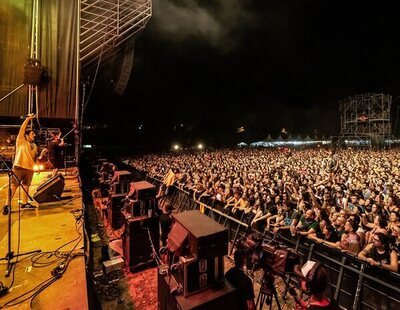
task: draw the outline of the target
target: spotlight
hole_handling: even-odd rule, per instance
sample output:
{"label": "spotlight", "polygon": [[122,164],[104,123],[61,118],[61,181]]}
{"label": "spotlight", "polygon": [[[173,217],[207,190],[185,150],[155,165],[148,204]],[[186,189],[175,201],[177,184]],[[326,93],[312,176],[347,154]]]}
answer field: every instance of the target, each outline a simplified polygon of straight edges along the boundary
{"label": "spotlight", "polygon": [[197,149],[201,149],[200,150],[204,148],[203,144],[199,143],[197,147],[199,148]]}
{"label": "spotlight", "polygon": [[177,144],[176,143],[173,147],[173,149],[177,151],[178,149],[179,151],[179,145]]}

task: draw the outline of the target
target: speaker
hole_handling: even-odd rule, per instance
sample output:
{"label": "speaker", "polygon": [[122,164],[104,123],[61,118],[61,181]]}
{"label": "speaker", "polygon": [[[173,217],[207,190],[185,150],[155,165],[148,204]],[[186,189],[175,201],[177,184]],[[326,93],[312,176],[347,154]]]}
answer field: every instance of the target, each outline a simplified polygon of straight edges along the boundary
{"label": "speaker", "polygon": [[108,220],[113,230],[114,229],[118,229],[122,227],[123,223],[123,216],[121,210],[121,209],[124,205],[125,204],[121,201],[127,196],[124,194],[110,194],[109,198],[108,209]]}
{"label": "speaker", "polygon": [[25,65],[24,66],[24,84],[28,84],[33,86],[37,86],[41,84],[42,77],[43,73],[43,70],[41,66],[40,60],[36,59],[29,58]]}
{"label": "speaker", "polygon": [[178,283],[182,284],[183,288],[183,293],[185,297],[189,296],[209,287],[218,285],[223,281],[224,273],[224,265],[223,256],[210,257],[199,259],[198,260],[191,256],[180,256],[179,259],[181,266],[177,271],[172,273],[172,274]]}
{"label": "speaker", "polygon": [[137,193],[137,199],[140,200],[144,200],[155,199],[156,195],[156,187],[152,184],[146,181],[141,181],[137,182],[133,182],[131,183],[132,187],[134,187]]}
{"label": "speaker", "polygon": [[142,217],[125,219],[125,231],[123,237],[123,251],[126,264],[131,270],[136,270],[154,263],[154,259],[152,257],[152,250],[148,232],[150,232],[151,240],[157,254],[159,250],[159,218],[156,216],[149,217],[146,216]]}
{"label": "speaker", "polygon": [[56,175],[42,184],[37,188],[36,192],[33,196],[34,200],[38,202],[38,203],[42,203],[60,200],[65,184],[64,178],[61,173]]}
{"label": "speaker", "polygon": [[163,275],[158,271],[158,283],[157,287],[158,291],[158,309],[163,310],[198,310],[221,309],[226,309],[235,310],[240,309],[239,292],[227,281],[218,287],[208,288],[190,296],[185,296],[181,294],[171,294],[171,290],[176,289],[177,284],[171,275]]}
{"label": "speaker", "polygon": [[174,240],[183,233],[180,233],[185,230],[187,231],[188,253],[182,253],[192,255],[198,258],[198,259],[208,257],[222,256],[227,254],[228,250],[228,232],[226,228],[212,219],[197,210],[193,210],[191,211],[183,212],[171,215],[175,221],[175,222],[168,236],[168,248],[174,248],[179,249],[180,240]]}
{"label": "speaker", "polygon": [[119,171],[115,171],[115,172],[112,178],[111,183],[117,182],[118,183],[128,183],[132,180],[132,176],[131,172],[125,170],[121,170]]}
{"label": "speaker", "polygon": [[130,186],[129,182],[122,182],[120,183],[113,183],[111,186],[111,190],[113,194],[127,194],[129,191]]}

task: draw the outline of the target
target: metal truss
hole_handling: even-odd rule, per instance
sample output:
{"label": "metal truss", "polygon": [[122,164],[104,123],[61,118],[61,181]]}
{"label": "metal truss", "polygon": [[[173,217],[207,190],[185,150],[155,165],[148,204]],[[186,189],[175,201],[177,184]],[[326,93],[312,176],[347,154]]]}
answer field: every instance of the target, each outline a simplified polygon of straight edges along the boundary
{"label": "metal truss", "polygon": [[339,133],[343,136],[348,136],[369,138],[378,136],[387,137],[391,136],[391,123],[390,116],[392,97],[389,95],[383,94],[369,93],[350,97],[340,102],[341,132]]}
{"label": "metal truss", "polygon": [[152,14],[152,0],[82,0],[80,10],[80,44],[79,46],[81,67],[82,71],[90,70],[90,68],[96,67],[99,61],[103,63],[113,58],[121,48],[121,44],[131,37],[144,29]]}

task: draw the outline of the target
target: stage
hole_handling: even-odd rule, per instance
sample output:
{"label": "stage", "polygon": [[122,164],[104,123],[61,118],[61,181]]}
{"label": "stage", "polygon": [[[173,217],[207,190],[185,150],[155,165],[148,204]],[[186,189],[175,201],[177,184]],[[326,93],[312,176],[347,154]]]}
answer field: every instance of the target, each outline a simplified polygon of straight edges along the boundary
{"label": "stage", "polygon": [[[61,255],[66,255],[73,249],[73,257],[61,277],[56,280],[33,299],[31,305],[31,298],[9,309],[88,309],[85,264],[83,253],[84,238],[82,225],[83,221],[79,222],[82,208],[82,195],[79,185],[76,168],[63,171],[65,179],[65,187],[60,201],[44,203],[34,210],[21,210],[19,222],[18,203],[18,190],[12,202],[12,244],[11,249],[16,255],[18,251],[18,230],[20,234],[20,240],[19,252],[23,253],[40,249],[43,254],[29,255],[19,257],[15,270],[9,277],[5,278],[6,260],[0,260],[0,280],[5,286],[9,287],[14,277],[14,282],[8,294],[0,297],[0,308],[10,301],[35,288],[43,282],[52,278],[51,271],[61,262],[52,253],[60,247],[67,244],[59,250]],[[8,216],[0,215],[0,257],[4,258],[8,251]],[[8,175],[3,172],[0,176],[0,205],[2,209],[6,199],[8,184]],[[39,174],[35,173],[30,190],[31,197],[35,192],[37,187],[48,179],[51,172],[47,171]],[[18,300],[24,300],[36,291],[32,291]],[[15,304],[17,300],[7,305]],[[32,258],[35,262],[33,265]]]}

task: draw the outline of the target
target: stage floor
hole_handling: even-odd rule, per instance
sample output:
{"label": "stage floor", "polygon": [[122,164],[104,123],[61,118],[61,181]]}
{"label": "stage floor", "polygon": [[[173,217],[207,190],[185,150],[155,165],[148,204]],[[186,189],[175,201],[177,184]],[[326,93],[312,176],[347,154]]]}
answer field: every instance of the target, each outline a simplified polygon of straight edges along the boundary
{"label": "stage floor", "polygon": [[[14,278],[14,283],[9,293],[4,296],[0,297],[0,307],[21,295],[31,290],[43,282],[51,278],[51,271],[57,266],[60,261],[54,262],[56,257],[50,254],[63,245],[72,242],[59,250],[65,252],[71,251],[75,247],[74,253],[83,253],[83,227],[76,224],[75,215],[79,215],[82,208],[82,195],[79,185],[76,169],[70,168],[65,176],[65,187],[61,201],[43,204],[34,210],[22,210],[19,217],[18,210],[18,190],[12,202],[12,244],[11,248],[15,255],[18,251],[18,231],[20,236],[19,252],[23,253],[40,249],[40,251],[49,253],[41,256],[37,264],[32,265],[32,258],[38,259],[32,255],[20,256],[14,274],[9,277],[5,278],[6,260],[0,260],[0,281],[8,288]],[[71,262],[62,277],[54,282],[34,298],[33,302],[29,299],[9,309],[88,309],[85,264],[84,256],[78,254]],[[0,213],[0,258],[4,258],[8,250],[8,217]],[[3,173],[0,177],[0,208],[2,212],[6,198],[8,183],[8,175]],[[37,187],[48,179],[50,171],[35,174],[30,191],[32,197]],[[20,300],[30,297],[31,293],[24,296]]]}

